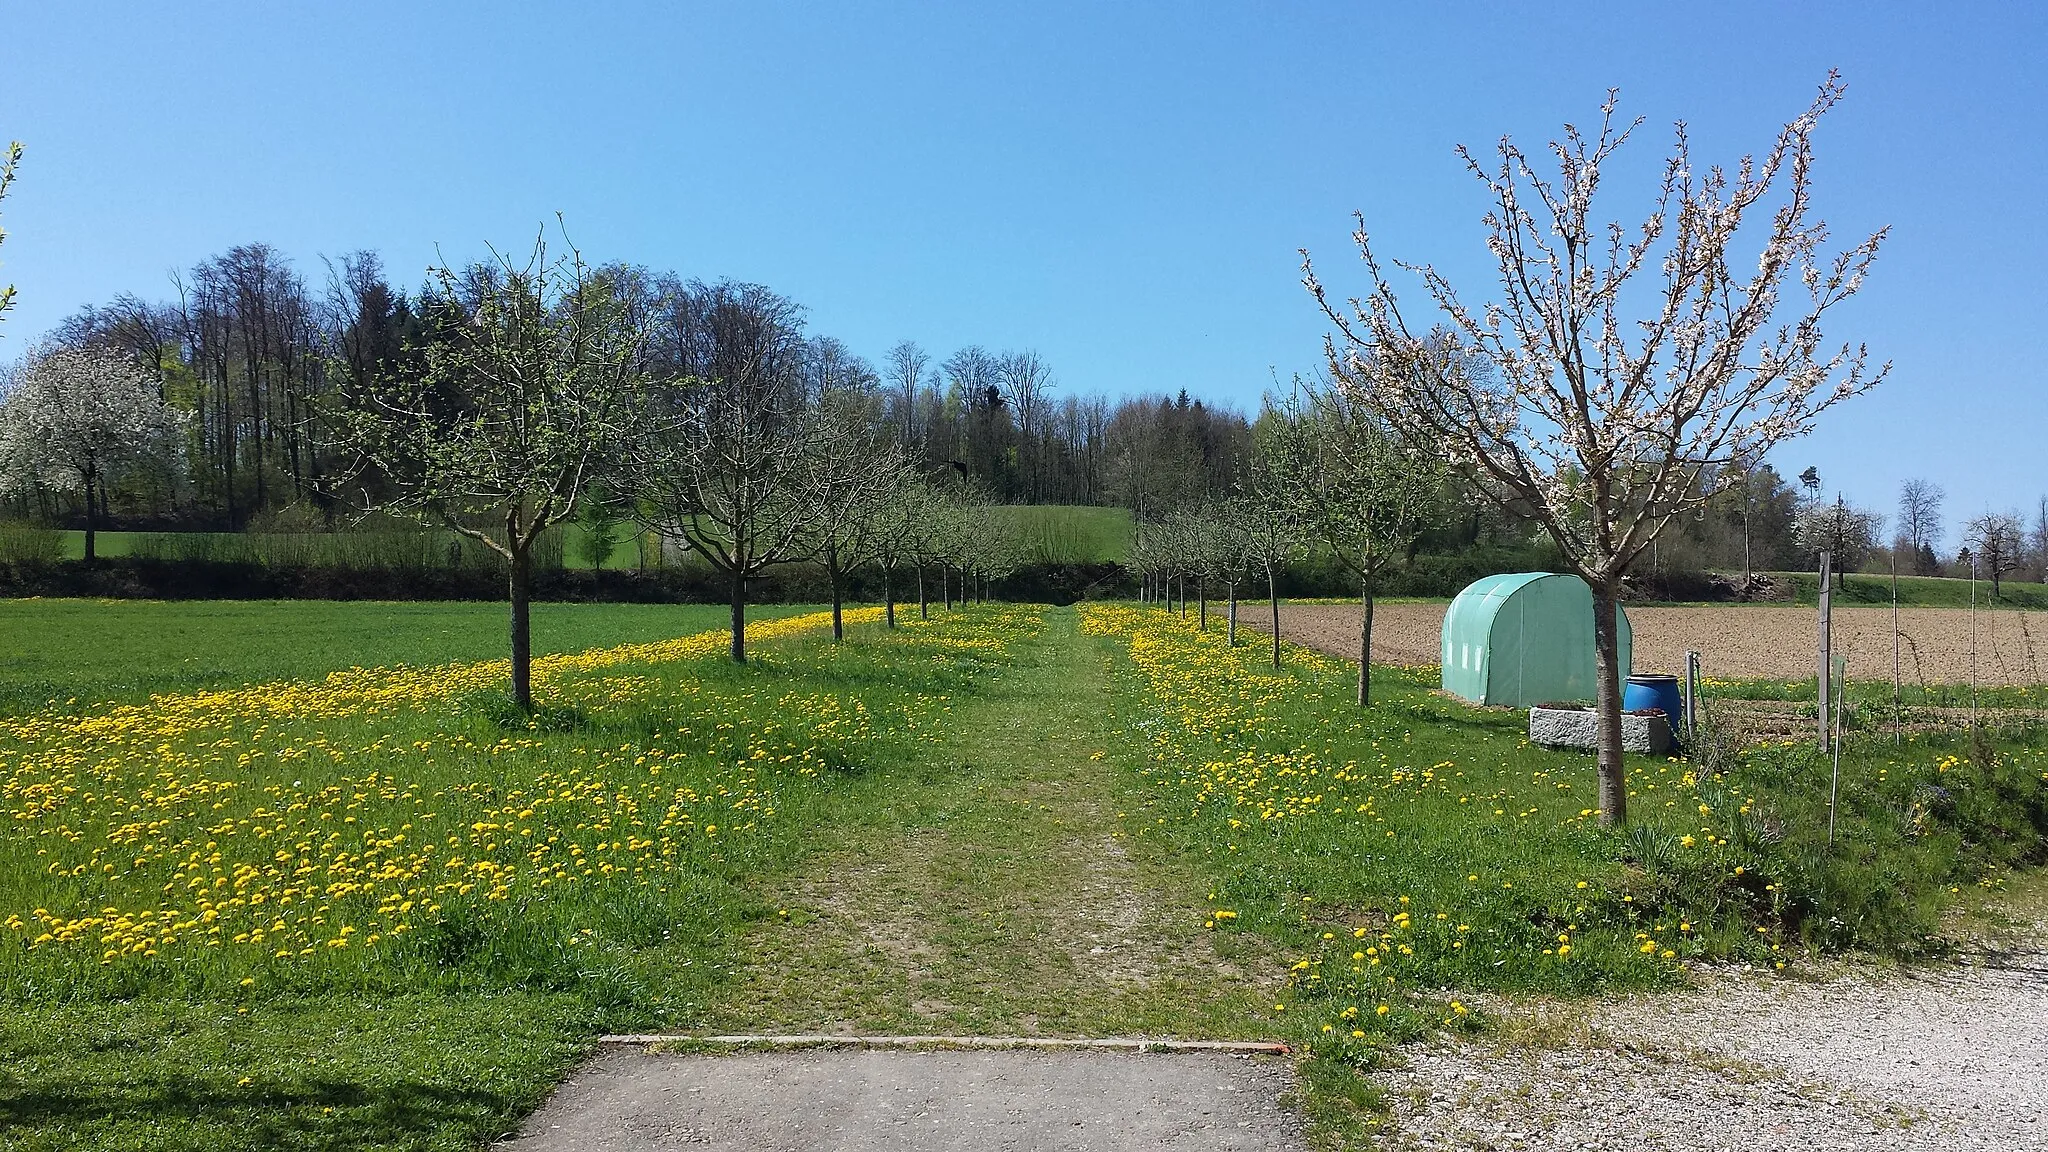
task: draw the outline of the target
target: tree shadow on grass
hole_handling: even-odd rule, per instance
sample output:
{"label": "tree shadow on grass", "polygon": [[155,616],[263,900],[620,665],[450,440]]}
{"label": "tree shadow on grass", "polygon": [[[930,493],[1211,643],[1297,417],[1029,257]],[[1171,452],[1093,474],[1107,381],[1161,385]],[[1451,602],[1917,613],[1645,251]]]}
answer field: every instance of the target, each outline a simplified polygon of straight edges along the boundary
{"label": "tree shadow on grass", "polygon": [[327,1079],[234,1086],[189,1076],[167,1074],[88,1086],[0,1084],[0,1144],[10,1144],[25,1136],[67,1134],[80,1146],[152,1148],[379,1148],[438,1144],[462,1148],[508,1128],[525,1103],[501,1092],[408,1080],[379,1084]]}

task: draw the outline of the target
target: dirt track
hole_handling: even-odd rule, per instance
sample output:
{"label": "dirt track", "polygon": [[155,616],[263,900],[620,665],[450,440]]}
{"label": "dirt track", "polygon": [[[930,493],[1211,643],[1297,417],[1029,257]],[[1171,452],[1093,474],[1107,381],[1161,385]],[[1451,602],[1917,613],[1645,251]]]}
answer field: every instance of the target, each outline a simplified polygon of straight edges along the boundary
{"label": "dirt track", "polygon": [[[1812,607],[1732,605],[1711,607],[1644,607],[1627,609],[1633,635],[1635,669],[1678,673],[1686,650],[1702,652],[1702,673],[1708,677],[1804,679],[1815,675],[1816,620]],[[2048,612],[1984,611],[1977,612],[1978,682],[1987,685],[2048,683]],[[1962,609],[1916,608],[1900,612],[1902,676],[1907,683],[1962,683],[1970,678],[1970,615]],[[1439,662],[1441,624],[1446,605],[1424,603],[1379,604],[1375,613],[1374,660],[1390,664],[1433,665]],[[1834,648],[1847,656],[1851,678],[1888,679],[1891,666],[1891,611],[1887,608],[1853,607],[1835,609]],[[1359,613],[1356,605],[1282,605],[1282,636],[1342,656],[1356,658]],[[1265,611],[1241,610],[1240,622],[1263,627]]]}

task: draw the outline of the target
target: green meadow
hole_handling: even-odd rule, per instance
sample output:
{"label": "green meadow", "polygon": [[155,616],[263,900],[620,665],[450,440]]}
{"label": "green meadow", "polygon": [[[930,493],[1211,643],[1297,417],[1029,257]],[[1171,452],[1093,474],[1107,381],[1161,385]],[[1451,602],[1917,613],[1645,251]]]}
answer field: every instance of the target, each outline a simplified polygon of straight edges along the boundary
{"label": "green meadow", "polygon": [[1831,954],[1918,958],[1941,951],[1952,918],[2037,862],[2048,813],[2048,746],[2031,731],[1852,735],[1829,839],[1829,763],[1805,746],[1705,742],[1688,757],[1631,759],[1629,827],[1598,825],[1591,758],[1528,746],[1519,714],[1447,702],[1420,671],[1378,670],[1375,706],[1357,709],[1343,662],[1288,644],[1283,664],[1160,609],[1122,604],[943,608],[891,631],[864,608],[838,645],[818,615],[760,613],[748,665],[727,663],[715,608],[540,606],[536,713],[518,714],[501,693],[501,610],[491,605],[30,603],[4,605],[16,696],[0,730],[0,1145],[38,1149],[477,1148],[511,1130],[607,1032],[817,1031],[1280,1039],[1296,1046],[1314,1142],[1331,1149],[1368,1138],[1380,1119],[1372,1072],[1398,1045],[1442,1030],[1487,1030],[1489,996],[1580,998],[1677,986],[1694,963],[1795,971]]}

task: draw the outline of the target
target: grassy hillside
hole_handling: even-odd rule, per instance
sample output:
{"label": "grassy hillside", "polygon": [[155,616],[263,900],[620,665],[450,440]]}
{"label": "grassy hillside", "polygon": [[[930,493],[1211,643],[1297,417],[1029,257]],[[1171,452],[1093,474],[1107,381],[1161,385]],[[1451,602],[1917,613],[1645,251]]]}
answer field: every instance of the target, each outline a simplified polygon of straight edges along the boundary
{"label": "grassy hillside", "polygon": [[1133,521],[1128,511],[1121,508],[1062,505],[1011,505],[998,510],[1025,543],[1026,558],[1032,562],[1055,563],[1076,563],[1120,561],[1128,556],[1133,534]]}
{"label": "grassy hillside", "polygon": [[[1971,602],[1971,580],[1955,578],[1904,576],[1898,578],[1899,603],[1903,606],[1942,607],[1967,607]],[[1981,578],[1975,586],[1978,606],[2048,610],[2048,585],[2006,579],[2000,582],[2000,596],[1993,600],[1991,581]],[[1891,579],[1889,575],[1860,573],[1845,576],[1845,588],[1837,588],[1834,597],[1835,604],[1891,604]],[[1813,604],[1817,601],[1818,578],[1816,573],[1771,573],[1772,578],[1792,586],[1796,603]]]}

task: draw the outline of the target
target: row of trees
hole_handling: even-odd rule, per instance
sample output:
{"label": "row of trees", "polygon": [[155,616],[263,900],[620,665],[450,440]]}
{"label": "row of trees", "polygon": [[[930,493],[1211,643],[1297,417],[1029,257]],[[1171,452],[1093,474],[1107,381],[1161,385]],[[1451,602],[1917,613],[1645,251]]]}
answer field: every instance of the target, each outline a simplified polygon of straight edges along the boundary
{"label": "row of trees", "polygon": [[[158,403],[135,397],[129,450],[87,468],[50,464],[47,453],[13,453],[0,477],[0,505],[16,518],[94,528],[109,522],[158,527],[338,527],[348,508],[330,498],[336,430],[327,421],[337,397],[419,369],[423,350],[444,335],[431,318],[449,286],[432,280],[411,294],[393,285],[375,255],[359,252],[332,262],[316,289],[273,249],[255,243],[204,261],[179,278],[174,304],[126,296],[74,315],[53,337],[54,344],[122,352],[149,383]],[[1186,396],[1062,397],[1047,362],[1033,351],[995,352],[973,345],[940,359],[906,340],[873,365],[829,336],[801,340],[805,370],[818,379],[855,383],[871,393],[896,447],[928,472],[946,471],[995,500],[1122,504],[1144,521],[1225,498],[1253,451],[1251,426],[1240,414]],[[1881,518],[1852,505],[1831,511],[1766,465],[1746,456],[1720,462],[1700,481],[1701,503],[1658,533],[1642,568],[1654,574],[1795,569],[1811,566],[1819,541],[1834,542],[1839,568],[1886,561]],[[1478,545],[1521,549],[1547,532],[1519,503],[1489,503],[1476,488],[1453,500],[1421,539],[1423,551],[1454,553]],[[1970,554],[1993,578],[2048,576],[2048,517],[2007,515],[1963,533]],[[1970,568],[1953,553],[1940,554],[1939,488],[1916,480],[1900,497],[1899,570],[1931,575]],[[653,317],[655,345],[678,346],[678,324],[662,302],[686,298],[691,283],[622,265],[604,270],[632,311]]]}
{"label": "row of trees", "polygon": [[326,494],[363,512],[399,512],[445,526],[498,553],[507,562],[513,697],[530,707],[528,605],[532,546],[548,528],[576,516],[587,500],[602,499],[666,538],[681,540],[725,578],[730,592],[733,660],[744,661],[748,581],[775,565],[810,559],[831,579],[835,638],[843,636],[842,603],[847,575],[870,564],[884,571],[888,624],[895,625],[896,573],[908,570],[927,611],[926,574],[938,573],[946,601],[1005,574],[1016,561],[985,498],[950,471],[930,472],[903,449],[877,381],[805,339],[797,306],[760,285],[673,283],[650,303],[630,270],[590,267],[572,249],[559,257],[540,241],[523,260],[435,270],[415,371],[377,374],[343,389],[328,414],[336,431]]}
{"label": "row of trees", "polygon": [[[1837,496],[1831,501],[1821,496],[1818,472],[1809,468],[1800,478],[1808,493],[1802,499],[1766,468],[1760,485],[1766,496],[1757,510],[1770,521],[1790,527],[1780,538],[1767,566],[1780,569],[1812,568],[1820,552],[1829,551],[1838,580],[1857,570],[1895,571],[1902,575],[1983,577],[1992,581],[1994,596],[2005,577],[2048,580],[2048,495],[2039,498],[2031,521],[2015,510],[1980,512],[1959,524],[1960,545],[1951,553],[1936,550],[1944,535],[1945,494],[1940,486],[1921,478],[1906,479],[1900,487],[1892,534],[1887,542],[1885,515]],[[1677,568],[1700,567],[1698,550],[1691,548],[1711,519],[1703,515],[1664,538]],[[1727,502],[1735,484],[1725,484],[1721,501]]]}
{"label": "row of trees", "polygon": [[[304,409],[257,422],[300,453],[285,478],[333,518],[398,515],[454,530],[506,562],[513,696],[531,706],[529,605],[534,549],[550,528],[579,516],[636,521],[664,538],[681,542],[728,581],[735,660],[744,660],[748,582],[775,565],[814,560],[831,577],[836,637],[847,576],[868,565],[882,570],[892,627],[898,571],[914,581],[922,612],[930,576],[938,576],[942,601],[979,591],[1021,562],[986,489],[906,448],[880,382],[829,342],[805,336],[798,306],[763,286],[664,281],[653,294],[635,269],[588,266],[574,250],[553,253],[543,240],[522,257],[435,271],[400,329],[387,330],[359,316],[350,333],[384,332],[350,351],[327,390],[284,402]],[[83,331],[33,350],[11,374],[0,411],[0,475],[12,485],[81,494],[90,559],[107,500],[125,475],[174,472],[194,436],[205,443],[218,406],[189,410],[166,398],[163,378],[105,332]]]}
{"label": "row of trees", "polygon": [[[424,370],[426,351],[447,342],[447,299],[469,289],[467,270],[451,279],[437,272],[413,292],[394,283],[374,253],[356,252],[325,263],[319,283],[310,282],[279,251],[260,243],[237,246],[175,277],[176,299],[156,302],[130,293],[72,315],[49,338],[55,345],[117,350],[150,380],[161,403],[178,417],[164,452],[133,458],[97,476],[92,489],[18,477],[10,492],[16,514],[46,521],[98,521],[111,514],[152,525],[234,529],[271,524],[332,527],[342,509],[331,500],[332,475],[347,464],[338,455],[332,413],[339,399]],[[1052,368],[1038,353],[968,346],[940,359],[909,340],[890,348],[879,367],[830,336],[807,336],[785,351],[815,380],[857,387],[873,396],[880,425],[904,454],[931,472],[944,468],[997,501],[1125,505],[1144,515],[1221,490],[1249,441],[1245,417],[1186,396],[1060,396]],[[600,270],[622,309],[644,321],[653,357],[675,361],[687,354],[688,304],[705,285],[618,264]],[[801,328],[801,310],[784,300],[785,323]]]}
{"label": "row of trees", "polygon": [[1321,545],[1356,582],[1360,598],[1359,664],[1356,701],[1362,707],[1371,703],[1371,648],[1374,608],[1382,577],[1390,565],[1410,559],[1423,535],[1439,522],[1454,488],[1445,458],[1429,446],[1403,439],[1388,422],[1339,388],[1301,383],[1289,398],[1270,397],[1255,430],[1253,450],[1227,498],[1178,512],[1140,527],[1130,562],[1140,574],[1144,598],[1169,606],[1177,589],[1181,614],[1187,615],[1187,581],[1195,581],[1199,627],[1207,629],[1207,593],[1212,584],[1223,587],[1228,597],[1228,642],[1235,646],[1239,588],[1249,580],[1264,584],[1272,615],[1271,661],[1280,666],[1278,569]]}

